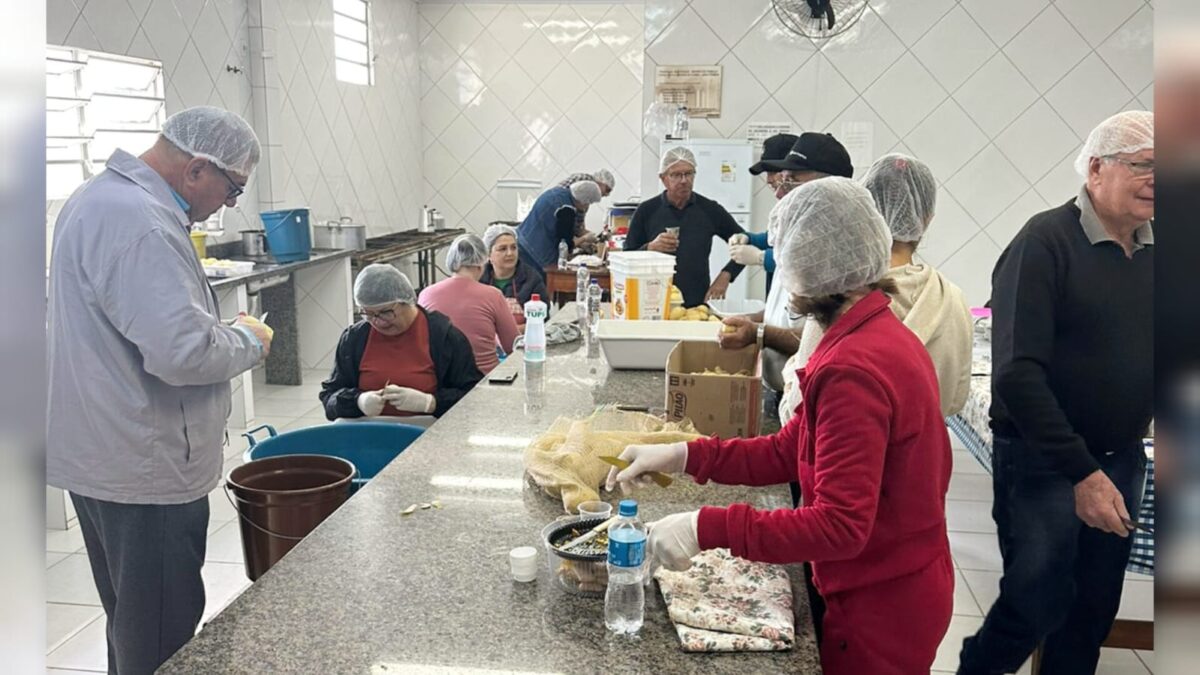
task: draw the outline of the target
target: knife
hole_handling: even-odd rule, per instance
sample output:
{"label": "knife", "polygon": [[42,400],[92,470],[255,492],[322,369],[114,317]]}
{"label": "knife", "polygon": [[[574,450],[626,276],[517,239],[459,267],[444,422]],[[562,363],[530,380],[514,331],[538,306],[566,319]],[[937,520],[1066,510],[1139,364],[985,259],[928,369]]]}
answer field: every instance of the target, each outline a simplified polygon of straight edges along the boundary
{"label": "knife", "polygon": [[593,528],[588,532],[574,539],[559,547],[559,550],[565,551],[586,542],[590,541],[595,538],[601,533],[607,530],[619,516],[614,516],[609,518]]}
{"label": "knife", "polygon": [[[666,488],[674,481],[671,477],[663,473],[656,471],[650,471],[645,474],[661,487]],[[628,461],[614,456],[598,456],[598,459],[619,469],[623,470],[628,468],[632,464]]]}
{"label": "knife", "polygon": [[1154,529],[1143,524],[1132,520],[1125,520],[1124,525],[1131,530],[1135,529],[1148,533],[1146,534],[1154,535]]}

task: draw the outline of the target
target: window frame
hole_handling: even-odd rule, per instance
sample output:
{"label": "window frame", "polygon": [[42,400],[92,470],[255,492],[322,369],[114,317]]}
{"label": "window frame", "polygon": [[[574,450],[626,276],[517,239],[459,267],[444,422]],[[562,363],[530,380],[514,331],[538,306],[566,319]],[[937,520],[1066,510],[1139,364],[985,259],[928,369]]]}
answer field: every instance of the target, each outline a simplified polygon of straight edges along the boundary
{"label": "window frame", "polygon": [[[375,56],[372,32],[372,3],[368,0],[331,0],[334,22],[334,75],[336,81],[360,86],[375,86],[375,70],[374,66]],[[361,25],[365,41],[338,32],[337,25],[347,21]],[[347,56],[344,49],[339,53],[339,40],[344,40],[365,51],[365,62]],[[362,19],[339,10],[339,5],[346,2],[360,2],[363,8]],[[343,65],[360,73],[365,73],[365,78],[351,79],[343,74]]]}

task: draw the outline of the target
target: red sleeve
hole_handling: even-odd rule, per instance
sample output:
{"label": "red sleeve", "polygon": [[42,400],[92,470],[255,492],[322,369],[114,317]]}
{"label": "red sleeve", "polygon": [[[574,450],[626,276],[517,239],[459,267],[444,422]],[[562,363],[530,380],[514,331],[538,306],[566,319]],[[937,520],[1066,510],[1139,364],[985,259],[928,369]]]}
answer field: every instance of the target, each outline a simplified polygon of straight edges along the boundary
{"label": "red sleeve", "polygon": [[758,511],[743,503],[724,508],[704,507],[698,520],[698,536],[701,549],[728,547],[734,555],[750,560],[772,563],[849,559],[860,553],[870,537],[875,520],[892,415],[891,399],[878,381],[860,369],[826,365],[814,378],[806,404],[813,401],[817,405],[815,434],[814,487],[804,506],[793,510]]}
{"label": "red sleeve", "polygon": [[723,440],[716,437],[703,438],[689,443],[686,470],[700,485],[711,480],[720,484],[760,486],[776,485],[797,480],[797,432],[800,419],[797,415],[778,434],[748,438],[735,438]]}

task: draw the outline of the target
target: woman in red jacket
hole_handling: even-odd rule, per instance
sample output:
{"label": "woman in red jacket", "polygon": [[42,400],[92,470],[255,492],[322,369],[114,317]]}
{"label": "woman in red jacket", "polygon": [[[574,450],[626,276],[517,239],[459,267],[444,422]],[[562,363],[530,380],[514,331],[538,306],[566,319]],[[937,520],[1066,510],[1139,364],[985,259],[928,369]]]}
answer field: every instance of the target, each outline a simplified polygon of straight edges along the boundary
{"label": "woman in red jacket", "polygon": [[919,339],[888,310],[890,235],[868,192],[853,181],[836,177],[809,182],[778,203],[783,226],[777,241],[777,261],[786,268],[793,311],[813,317],[826,331],[805,369],[797,371],[804,401],[793,419],[776,435],[746,439],[702,439],[688,443],[627,447],[621,456],[633,464],[623,471],[609,473],[608,486],[645,483],[647,471],[687,472],[698,482],[769,486],[799,479],[805,503],[793,510],[760,511],[742,503],[672,515],[650,525],[650,551],[669,569],[687,569],[691,557],[704,548],[729,548],[736,557],[772,563],[811,561],[816,585],[827,605],[820,648],[826,674],[927,674],[952,614],[954,573],[946,529],[944,506],[952,458],[946,427],[940,413],[937,378],[931,359]]}

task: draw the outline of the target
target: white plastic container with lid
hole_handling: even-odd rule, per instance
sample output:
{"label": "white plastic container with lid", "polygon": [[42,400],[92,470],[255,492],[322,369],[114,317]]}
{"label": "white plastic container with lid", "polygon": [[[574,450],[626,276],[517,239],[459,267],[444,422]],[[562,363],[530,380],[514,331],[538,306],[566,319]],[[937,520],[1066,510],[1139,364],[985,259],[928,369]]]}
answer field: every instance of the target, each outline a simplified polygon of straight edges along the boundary
{"label": "white plastic container with lid", "polygon": [[613,315],[615,319],[632,320],[664,320],[669,314],[670,294],[676,261],[674,256],[652,251],[613,252],[609,257],[610,266]]}

